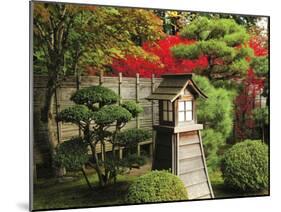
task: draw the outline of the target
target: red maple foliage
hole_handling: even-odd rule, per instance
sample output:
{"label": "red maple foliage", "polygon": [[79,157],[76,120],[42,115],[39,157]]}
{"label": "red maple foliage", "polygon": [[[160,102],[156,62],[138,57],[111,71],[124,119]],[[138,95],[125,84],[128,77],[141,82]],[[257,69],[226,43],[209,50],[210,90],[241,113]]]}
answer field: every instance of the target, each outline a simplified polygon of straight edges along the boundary
{"label": "red maple foliage", "polygon": [[[246,78],[242,80],[243,88],[239,95],[236,97],[235,102],[236,107],[235,110],[235,137],[240,140],[242,140],[251,137],[252,130],[255,128],[255,123],[252,117],[252,112],[256,107],[256,99],[257,95],[260,95],[264,87],[264,80],[256,76],[253,69],[249,69]],[[250,39],[249,45],[253,50],[256,57],[268,56],[268,49],[263,46],[259,38],[255,36]]]}
{"label": "red maple foliage", "polygon": [[257,95],[260,95],[264,86],[264,80],[257,77],[254,72],[253,69],[249,69],[249,70],[246,77],[242,82],[243,86],[243,88],[239,95],[236,97],[235,102],[235,107],[236,105],[235,112],[235,137],[240,140],[242,140],[250,137],[253,129],[255,128],[255,123],[252,117],[252,112],[256,107],[256,99]]}
{"label": "red maple foliage", "polygon": [[262,43],[261,39],[257,36],[253,36],[250,40],[249,42],[249,46],[254,50],[254,55],[258,57],[263,56],[267,56],[268,54],[268,49],[263,46]]}
{"label": "red maple foliage", "polygon": [[164,39],[160,40],[156,43],[152,43],[148,42],[144,43],[142,47],[145,51],[158,57],[160,59],[157,61],[152,61],[139,57],[128,55],[122,59],[115,59],[112,64],[112,68],[115,73],[121,72],[125,76],[132,77],[139,73],[141,77],[149,77],[153,74],[158,77],[165,73],[188,73],[192,72],[195,68],[199,69],[204,68],[208,65],[207,57],[203,56],[196,60],[180,59],[173,58],[170,48],[178,44],[186,44],[186,45],[194,43],[196,41],[182,38],[179,36],[168,36]]}
{"label": "red maple foliage", "polygon": [[[178,44],[184,44],[188,45],[197,41],[182,38],[179,36],[167,36],[166,38],[154,43],[145,42],[142,47],[148,53],[158,56],[159,60],[149,60],[139,57],[128,55],[122,59],[114,59],[112,66],[113,71],[112,75],[116,75],[120,71],[124,76],[131,77],[135,77],[137,72],[142,77],[150,78],[153,73],[157,77],[159,77],[165,73],[188,73],[192,72],[196,69],[205,68],[208,64],[207,57],[203,56],[196,60],[180,59],[173,58],[170,48]],[[253,70],[249,69],[246,77],[242,80],[243,88],[241,92],[235,100],[235,137],[239,139],[244,139],[249,137],[255,126],[254,120],[251,117],[252,112],[255,107],[256,96],[260,94],[264,85],[264,81],[256,76]],[[258,37],[252,37],[248,44],[254,51],[254,55],[258,57],[268,55],[268,50],[261,43]],[[222,61],[216,61],[219,63]]]}

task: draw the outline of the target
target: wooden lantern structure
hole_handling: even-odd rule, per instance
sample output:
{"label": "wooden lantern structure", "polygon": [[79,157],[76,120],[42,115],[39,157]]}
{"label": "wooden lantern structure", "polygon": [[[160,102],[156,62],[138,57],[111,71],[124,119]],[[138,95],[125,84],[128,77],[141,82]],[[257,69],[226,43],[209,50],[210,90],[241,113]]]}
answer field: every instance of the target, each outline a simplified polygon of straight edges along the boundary
{"label": "wooden lantern structure", "polygon": [[198,97],[207,98],[207,97],[196,85],[192,79],[192,74],[165,74],[167,75],[162,75],[163,79],[159,86],[147,99],[150,100],[159,100],[159,125],[154,125],[153,127],[156,132],[154,141],[155,147],[153,159],[153,169],[158,170],[166,169],[171,170],[173,174],[178,175],[184,182],[188,192],[189,199],[206,199],[214,197],[207,170],[200,130],[204,128],[202,124],[197,124],[196,109],[195,101]]}

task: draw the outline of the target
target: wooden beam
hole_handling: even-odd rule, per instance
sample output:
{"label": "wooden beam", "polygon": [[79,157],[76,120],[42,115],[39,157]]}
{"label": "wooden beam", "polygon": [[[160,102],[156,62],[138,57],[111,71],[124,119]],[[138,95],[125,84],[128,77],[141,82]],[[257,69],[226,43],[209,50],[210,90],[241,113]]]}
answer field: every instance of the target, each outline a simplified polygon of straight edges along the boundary
{"label": "wooden beam", "polygon": [[[136,76],[136,102],[139,103],[139,94],[140,84],[139,73],[137,73]],[[139,129],[140,127],[140,122],[139,115],[137,115],[136,120],[136,128]]]}
{"label": "wooden beam", "polygon": [[214,198],[214,195],[210,181],[210,179],[208,173],[206,162],[206,160],[204,152],[203,145],[202,141],[201,134],[200,130],[198,130],[198,134],[200,143],[200,147],[203,160],[204,165],[204,169],[207,179],[208,186],[211,194],[211,198]]}
{"label": "wooden beam", "polygon": [[119,105],[122,104],[122,97],[121,99],[122,95],[122,74],[123,73],[119,72],[118,85],[118,94],[120,98],[119,101]]}

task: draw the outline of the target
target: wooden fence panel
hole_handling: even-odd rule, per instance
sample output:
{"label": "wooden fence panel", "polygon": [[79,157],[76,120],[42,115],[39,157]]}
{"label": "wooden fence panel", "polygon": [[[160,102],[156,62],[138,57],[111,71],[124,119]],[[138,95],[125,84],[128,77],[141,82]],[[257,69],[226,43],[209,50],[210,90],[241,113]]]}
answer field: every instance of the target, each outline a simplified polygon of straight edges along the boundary
{"label": "wooden fence panel", "polygon": [[[152,125],[158,123],[158,102],[156,101],[151,102],[145,99],[160,83],[162,79],[160,78],[141,78],[137,75],[134,77],[124,77],[120,73],[118,77],[81,76],[77,85],[77,80],[75,76],[68,77],[60,86],[57,90],[56,97],[52,113],[54,118],[58,112],[74,104],[70,99],[71,95],[79,89],[99,84],[112,90],[121,96],[121,102],[128,100],[132,100],[138,102],[143,107],[144,112],[134,119],[133,119],[127,124],[125,128],[140,128],[147,129],[152,131]],[[34,76],[34,88],[33,92],[34,96],[33,106],[34,112],[34,148],[35,158],[42,158],[42,155],[48,146],[47,135],[47,126],[41,122],[41,110],[44,104],[46,87],[47,85],[47,76]],[[79,129],[76,125],[68,123],[60,123],[53,127],[57,130],[56,135],[59,143],[71,138],[79,135]],[[106,148],[108,150],[111,148],[109,143]]]}

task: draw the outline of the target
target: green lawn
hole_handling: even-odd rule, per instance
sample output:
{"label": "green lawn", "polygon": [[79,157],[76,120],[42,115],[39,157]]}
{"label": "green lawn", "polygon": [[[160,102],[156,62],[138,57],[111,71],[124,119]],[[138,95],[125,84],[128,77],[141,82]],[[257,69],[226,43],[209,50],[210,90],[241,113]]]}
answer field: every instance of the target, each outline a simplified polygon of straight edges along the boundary
{"label": "green lawn", "polygon": [[79,176],[74,180],[66,182],[60,182],[56,179],[40,180],[34,188],[34,210],[45,209],[57,208],[78,207],[96,206],[121,204],[124,203],[124,200],[129,184],[137,177],[128,175],[126,176],[119,176],[117,184],[102,189],[97,187],[97,178],[95,174],[90,179],[94,186],[94,190],[92,192],[88,187],[83,176]]}
{"label": "green lawn", "polygon": [[210,178],[215,198],[224,198],[235,197],[254,196],[259,196],[268,195],[268,190],[264,190],[259,192],[251,193],[247,193],[243,192],[243,193],[240,192],[227,189],[224,185],[224,184],[222,176],[222,173],[219,171],[211,173],[210,174]]}
{"label": "green lawn", "polygon": [[[123,175],[118,176],[117,184],[109,186],[105,188],[99,188],[97,175],[92,170],[88,171],[88,175],[92,185],[94,186],[94,190],[90,191],[82,174],[76,174],[75,179],[67,182],[61,182],[57,179],[39,179],[34,188],[34,210],[47,209],[58,208],[81,207],[124,204],[125,197],[129,186],[137,177],[151,170],[151,162],[148,162],[147,164],[138,169],[132,169],[129,174]],[[67,175],[74,176],[71,173]]]}
{"label": "green lawn", "polygon": [[[129,174],[122,176],[118,176],[118,180],[117,184],[102,189],[97,187],[98,183],[97,175],[89,173],[91,183],[94,185],[94,191],[90,191],[82,175],[77,175],[74,180],[63,182],[61,182],[57,179],[40,179],[34,188],[34,210],[58,208],[81,207],[124,204],[124,200],[130,183],[137,178],[137,176],[141,175],[150,170],[150,166],[146,165],[140,169],[135,169]],[[264,191],[257,193],[241,193],[228,190],[224,187],[223,180],[220,172],[215,172],[210,174],[210,177],[214,193],[216,198],[235,197],[259,195],[267,195],[269,191]]]}

